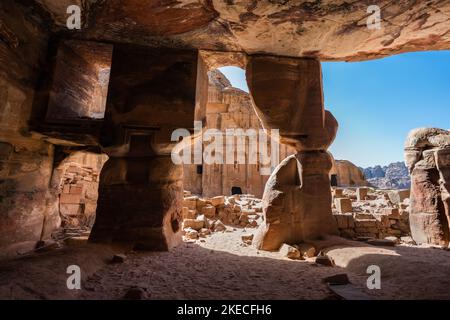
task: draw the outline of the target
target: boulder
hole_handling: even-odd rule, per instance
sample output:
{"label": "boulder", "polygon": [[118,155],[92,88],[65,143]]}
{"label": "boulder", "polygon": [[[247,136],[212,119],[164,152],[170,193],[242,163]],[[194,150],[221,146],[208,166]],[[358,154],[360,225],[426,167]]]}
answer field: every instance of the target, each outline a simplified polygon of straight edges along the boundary
{"label": "boulder", "polygon": [[198,239],[199,236],[198,231],[191,228],[185,228],[184,231],[184,235],[187,239],[194,240]]}
{"label": "boulder", "polygon": [[285,257],[291,259],[297,260],[301,259],[301,255],[300,251],[296,248],[287,244],[282,244],[281,248],[279,250],[279,254],[283,257]]}
{"label": "boulder", "polygon": [[204,223],[204,221],[195,219],[185,219],[183,223],[183,228],[185,229],[187,228],[191,228],[197,231],[201,229],[205,226]]}
{"label": "boulder", "polygon": [[316,248],[311,244],[305,243],[301,243],[303,244],[299,244],[297,247],[300,252],[302,257],[305,258],[311,258],[315,256],[316,256]]}

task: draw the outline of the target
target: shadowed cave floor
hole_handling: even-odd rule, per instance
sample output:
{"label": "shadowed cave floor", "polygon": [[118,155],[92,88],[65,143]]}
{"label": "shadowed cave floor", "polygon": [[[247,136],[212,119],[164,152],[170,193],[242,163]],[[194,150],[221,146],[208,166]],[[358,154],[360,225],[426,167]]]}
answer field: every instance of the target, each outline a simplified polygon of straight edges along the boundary
{"label": "shadowed cave floor", "polygon": [[[122,299],[127,291],[134,286],[142,288],[148,299],[330,299],[335,298],[322,279],[328,276],[345,272],[353,284],[375,299],[450,299],[450,251],[412,246],[376,247],[351,241],[334,239],[316,244],[320,247],[328,247],[325,251],[336,261],[337,267],[318,266],[312,261],[296,261],[283,258],[277,253],[263,252],[242,244],[240,239],[244,231],[238,228],[235,232],[215,233],[204,242],[184,243],[170,252],[128,252],[125,262],[117,264],[110,263],[112,255],[121,252],[105,246],[91,245],[65,248],[14,260],[0,262],[0,299]],[[66,267],[73,264],[79,265],[82,272],[82,290],[68,290],[66,284]],[[366,288],[367,266],[375,264],[381,267],[381,290],[370,290]],[[330,242],[335,245],[329,248]]]}

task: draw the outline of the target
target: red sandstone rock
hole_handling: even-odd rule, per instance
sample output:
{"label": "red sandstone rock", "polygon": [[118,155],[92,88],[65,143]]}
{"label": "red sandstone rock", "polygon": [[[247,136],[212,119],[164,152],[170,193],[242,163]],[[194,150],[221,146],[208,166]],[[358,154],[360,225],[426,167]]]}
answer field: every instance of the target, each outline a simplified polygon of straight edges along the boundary
{"label": "red sandstone rock", "polygon": [[410,224],[412,237],[416,243],[426,243],[447,246],[450,241],[450,208],[449,203],[450,157],[450,132],[445,130],[430,128],[422,128],[411,131],[405,143],[405,156],[408,167],[411,173],[411,203]]}

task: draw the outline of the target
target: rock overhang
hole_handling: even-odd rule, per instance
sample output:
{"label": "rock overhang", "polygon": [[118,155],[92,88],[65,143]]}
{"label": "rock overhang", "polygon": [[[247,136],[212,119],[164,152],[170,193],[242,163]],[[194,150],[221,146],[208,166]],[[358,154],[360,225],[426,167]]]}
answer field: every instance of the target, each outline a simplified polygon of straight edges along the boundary
{"label": "rock overhang", "polygon": [[[183,48],[191,48],[216,51],[296,57],[310,57],[325,61],[357,61],[373,59],[410,51],[439,50],[450,49],[450,2],[437,0],[392,2],[387,0],[367,1],[284,1],[262,0],[258,1],[206,0],[181,0],[177,1],[99,0],[34,0],[35,5],[43,7],[54,21],[54,29],[75,37],[99,41]],[[65,9],[72,4],[78,4],[82,9],[84,23],[81,31],[69,31],[65,29],[65,23],[68,15]],[[367,27],[367,20],[371,15],[368,9],[370,5],[376,5],[380,9],[381,23],[380,29],[371,29]]]}

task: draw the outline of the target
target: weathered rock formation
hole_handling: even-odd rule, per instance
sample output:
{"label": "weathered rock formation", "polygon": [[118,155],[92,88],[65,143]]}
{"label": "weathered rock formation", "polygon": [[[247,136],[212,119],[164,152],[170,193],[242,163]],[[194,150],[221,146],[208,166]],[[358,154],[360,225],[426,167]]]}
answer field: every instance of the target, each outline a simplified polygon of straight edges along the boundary
{"label": "weathered rock formation", "polygon": [[[184,189],[203,196],[208,197],[223,195],[231,195],[233,187],[238,188],[245,194],[250,194],[262,199],[265,185],[270,175],[271,163],[263,164],[259,160],[254,164],[250,163],[251,142],[259,145],[260,141],[251,141],[251,137],[245,136],[240,138],[236,136],[234,140],[235,144],[234,148],[237,149],[237,144],[243,142],[245,164],[237,163],[232,164],[220,163],[209,164],[204,162],[200,164],[184,165]],[[219,70],[214,70],[209,73],[208,103],[206,107],[206,117],[203,130],[217,129],[224,134],[227,129],[242,129],[245,135],[250,128],[255,133],[258,140],[259,131],[262,127],[259,120],[254,111],[249,94],[237,88],[233,88],[227,78]],[[279,150],[278,159],[282,160],[295,152],[293,148],[279,143]],[[267,142],[266,146],[268,156],[272,155],[270,139],[266,136]],[[226,140],[223,136],[222,143],[223,160],[225,160]],[[203,142],[203,151],[212,142]],[[268,169],[268,173],[262,172],[262,167]],[[237,156],[234,161],[237,162]]]}
{"label": "weathered rock formation", "polygon": [[351,162],[347,160],[336,160],[333,162],[333,166],[331,170],[331,175],[335,175],[336,177],[337,186],[344,187],[350,187],[367,186],[368,184],[362,171],[355,165]]}
{"label": "weathered rock formation", "polygon": [[108,113],[105,120],[102,145],[110,157],[101,172],[96,222],[91,234],[91,240],[97,242],[128,242],[141,248],[159,250],[166,250],[177,245],[181,240],[181,217],[183,190],[183,169],[181,165],[175,165],[170,157],[172,149],[178,141],[171,141],[172,132],[178,128],[192,128],[194,122],[195,112],[200,112],[200,98],[197,89],[202,88],[201,81],[207,84],[206,70],[201,69],[199,56],[196,52],[179,50],[171,51],[129,46],[115,46],[107,106]]}
{"label": "weathered rock formation", "polygon": [[324,111],[322,89],[322,77],[320,63],[315,60],[280,58],[261,56],[249,57],[247,69],[247,79],[257,113],[265,129],[280,128],[280,142],[290,145],[296,149],[297,153],[283,160],[270,177],[264,192],[263,203],[264,222],[254,240],[255,246],[265,250],[278,250],[283,243],[299,243],[306,240],[337,233],[337,227],[331,213],[330,171],[332,166],[331,156],[326,150],[336,137],[338,123],[329,111]]}
{"label": "weathered rock formation", "polygon": [[[238,51],[250,54],[262,53],[272,55],[299,57],[313,57],[324,61],[329,60],[351,61],[371,59],[409,51],[450,49],[450,4],[445,1],[436,0],[426,1],[398,1],[380,0],[373,2],[336,0],[332,1],[274,1],[270,0],[248,1],[239,1],[217,0],[209,1],[187,0],[144,3],[136,0],[111,0],[107,1],[89,0],[36,0],[49,12],[54,24],[54,29],[59,30],[65,27],[67,18],[66,9],[69,4],[82,4],[84,24],[79,36],[100,41],[135,43],[146,45],[193,48],[222,51]],[[373,11],[368,12],[369,6],[375,4],[380,10],[380,29],[369,29],[367,23],[373,21]]]}
{"label": "weathered rock formation", "polygon": [[430,128],[421,128],[411,131],[405,143],[405,157],[408,168],[411,174],[411,207],[410,222],[412,237],[418,243],[426,243],[447,246],[450,241],[450,132],[445,130]]}

